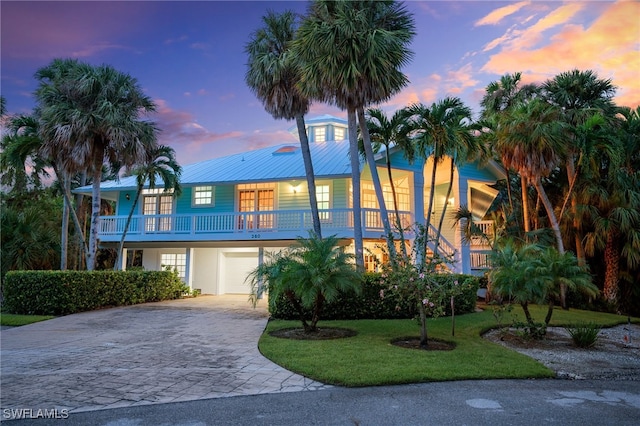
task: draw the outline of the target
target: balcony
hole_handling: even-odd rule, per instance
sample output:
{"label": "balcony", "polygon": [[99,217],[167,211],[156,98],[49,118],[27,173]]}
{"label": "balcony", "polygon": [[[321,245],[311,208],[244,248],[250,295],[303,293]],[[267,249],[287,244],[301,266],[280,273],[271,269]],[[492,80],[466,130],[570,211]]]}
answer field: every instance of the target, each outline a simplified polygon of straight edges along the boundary
{"label": "balcony", "polygon": [[[311,212],[307,210],[279,210],[281,211],[236,212],[210,214],[142,215],[132,216],[126,237],[126,242],[165,242],[188,241],[233,241],[256,240],[291,240],[301,236],[307,236],[309,231],[313,228]],[[353,213],[351,209],[329,209],[320,211],[323,235],[335,234],[339,237],[353,238]],[[101,243],[119,242],[127,221],[127,216],[101,216],[99,234]],[[362,216],[363,234],[364,238],[385,238],[379,209],[363,209]],[[403,227],[413,223],[413,217],[410,212],[400,212]],[[390,213],[390,222],[395,223],[395,213]]]}

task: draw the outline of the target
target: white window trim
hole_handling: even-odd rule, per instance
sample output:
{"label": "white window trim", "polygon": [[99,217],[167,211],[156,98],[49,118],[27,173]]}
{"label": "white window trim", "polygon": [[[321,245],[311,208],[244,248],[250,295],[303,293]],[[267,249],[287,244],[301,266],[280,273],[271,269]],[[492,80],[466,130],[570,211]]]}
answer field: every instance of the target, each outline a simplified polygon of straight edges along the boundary
{"label": "white window trim", "polygon": [[[215,206],[215,185],[200,185],[192,187],[191,207],[196,208],[209,208]],[[196,204],[196,195],[199,188],[211,188],[211,203],[206,203]]]}

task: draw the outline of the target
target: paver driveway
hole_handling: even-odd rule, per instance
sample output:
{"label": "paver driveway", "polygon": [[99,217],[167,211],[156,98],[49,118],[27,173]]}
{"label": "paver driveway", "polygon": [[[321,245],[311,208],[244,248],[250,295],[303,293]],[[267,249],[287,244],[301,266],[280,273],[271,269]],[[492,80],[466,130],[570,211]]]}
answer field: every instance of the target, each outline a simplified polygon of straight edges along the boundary
{"label": "paver driveway", "polygon": [[3,330],[0,334],[0,408],[67,409],[71,412],[159,403],[195,400],[228,396],[321,389],[327,386],[287,371],[263,357],[257,349],[257,341],[267,322],[266,301],[262,301],[255,311],[249,304],[246,296],[202,296],[197,298],[146,304],[75,314],[21,327]]}

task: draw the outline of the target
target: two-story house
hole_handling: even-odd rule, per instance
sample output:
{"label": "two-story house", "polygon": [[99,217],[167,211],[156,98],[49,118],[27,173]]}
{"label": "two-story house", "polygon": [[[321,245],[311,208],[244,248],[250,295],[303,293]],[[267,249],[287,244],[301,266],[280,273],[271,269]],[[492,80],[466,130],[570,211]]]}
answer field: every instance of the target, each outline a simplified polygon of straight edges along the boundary
{"label": "two-story house", "polygon": [[[306,237],[312,226],[305,172],[299,142],[280,145],[209,160],[185,166],[181,177],[182,195],[176,198],[164,192],[161,181],[153,190],[145,189],[126,236],[124,259],[128,250],[142,251],[142,264],[146,270],[158,270],[167,266],[175,267],[188,285],[201,290],[203,294],[248,293],[247,275],[264,257],[266,251],[278,250],[292,244],[298,236]],[[347,121],[331,116],[320,116],[307,122],[323,236],[336,234],[347,247],[353,244],[353,218]],[[497,193],[490,185],[505,177],[503,169],[494,163],[481,167],[477,164],[468,164],[456,169],[452,195],[446,200],[450,163],[446,160],[437,168],[434,217],[439,217],[445,202],[450,213],[463,204],[468,206],[476,220],[482,220]],[[391,149],[392,175],[404,226],[423,221],[430,190],[431,161],[417,160],[411,165],[398,150]],[[101,185],[102,197],[116,202],[116,215],[100,217],[100,239],[101,247],[117,247],[136,193],[135,177],[126,177],[117,182],[106,182]],[[374,268],[373,257],[384,243],[378,204],[368,166],[361,160],[362,217],[366,268]],[[453,255],[456,261],[450,268],[456,272],[473,273],[485,268],[487,248],[465,242],[460,229],[447,217],[440,249]],[[377,163],[388,210],[393,215],[392,194],[383,153]],[[75,191],[91,195],[91,187],[85,187]]]}

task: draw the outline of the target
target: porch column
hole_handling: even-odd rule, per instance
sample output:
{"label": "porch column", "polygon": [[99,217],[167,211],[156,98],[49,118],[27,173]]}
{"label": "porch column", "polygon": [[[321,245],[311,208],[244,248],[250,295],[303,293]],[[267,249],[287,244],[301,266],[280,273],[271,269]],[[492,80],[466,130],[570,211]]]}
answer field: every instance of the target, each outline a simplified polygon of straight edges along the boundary
{"label": "porch column", "polygon": [[[264,248],[259,246],[258,251],[258,265],[262,267],[264,260]],[[257,295],[257,299],[262,299],[263,297],[263,284],[262,280],[259,280],[258,284]]]}
{"label": "porch column", "polygon": [[[456,262],[456,272],[467,274],[471,274],[471,264],[470,247],[469,243],[464,241],[464,228],[466,224],[461,221],[459,222],[455,234],[455,245],[457,249],[455,258]],[[461,179],[459,172],[458,175],[457,182],[458,190],[456,196],[458,200],[457,205],[460,206],[464,205],[470,207],[469,198],[469,188],[467,179]]]}
{"label": "porch column", "polygon": [[185,277],[185,282],[191,290],[193,286],[192,284],[193,278],[193,270],[194,257],[193,253],[194,249],[189,247],[190,248],[186,248],[186,254]]}

